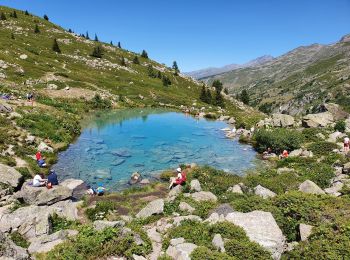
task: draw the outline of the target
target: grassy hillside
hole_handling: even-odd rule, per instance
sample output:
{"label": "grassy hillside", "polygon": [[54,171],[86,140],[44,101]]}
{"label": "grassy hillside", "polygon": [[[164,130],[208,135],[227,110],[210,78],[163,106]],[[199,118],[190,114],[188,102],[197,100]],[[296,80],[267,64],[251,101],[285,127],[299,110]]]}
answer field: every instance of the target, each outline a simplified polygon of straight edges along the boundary
{"label": "grassy hillside", "polygon": [[210,83],[215,79],[220,79],[229,90],[231,94],[235,95],[246,88],[251,98],[251,105],[255,106],[266,112],[287,112],[294,115],[303,113],[314,110],[313,108],[325,101],[330,101],[338,103],[342,105],[349,111],[350,79],[350,43],[349,36],[344,36],[339,42],[329,45],[322,45],[316,44],[304,47],[300,47],[258,67],[239,69],[218,75],[212,78],[204,79]]}

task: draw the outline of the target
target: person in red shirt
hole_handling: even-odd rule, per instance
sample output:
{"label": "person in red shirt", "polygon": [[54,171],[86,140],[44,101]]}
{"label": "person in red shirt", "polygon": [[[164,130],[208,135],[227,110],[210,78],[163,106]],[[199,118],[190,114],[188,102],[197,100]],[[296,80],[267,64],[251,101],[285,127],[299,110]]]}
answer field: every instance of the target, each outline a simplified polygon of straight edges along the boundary
{"label": "person in red shirt", "polygon": [[39,150],[36,154],[36,160],[38,161],[42,158],[41,153]]}
{"label": "person in red shirt", "polygon": [[185,183],[186,181],[186,172],[181,170],[181,168],[177,168],[177,174],[178,174],[176,178],[172,178],[171,181],[169,188],[170,189],[171,189],[176,186],[179,185],[181,185]]}

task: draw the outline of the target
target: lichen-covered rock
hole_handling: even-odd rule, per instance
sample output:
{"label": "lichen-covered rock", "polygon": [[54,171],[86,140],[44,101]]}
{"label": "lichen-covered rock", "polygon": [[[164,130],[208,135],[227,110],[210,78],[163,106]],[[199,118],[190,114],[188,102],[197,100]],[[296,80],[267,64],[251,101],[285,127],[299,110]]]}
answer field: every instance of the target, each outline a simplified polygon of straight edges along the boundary
{"label": "lichen-covered rock", "polygon": [[197,247],[198,246],[192,243],[182,243],[174,246],[170,245],[166,251],[166,254],[175,260],[191,260],[190,255]]}
{"label": "lichen-covered rock", "polygon": [[51,153],[53,152],[53,148],[47,145],[46,143],[42,142],[41,142],[37,148],[38,151],[43,152],[47,152]]}
{"label": "lichen-covered rock", "polygon": [[23,177],[22,176],[17,170],[12,167],[2,164],[0,164],[0,183],[11,186],[11,187],[15,188],[19,186],[22,181]]}
{"label": "lichen-covered rock", "polygon": [[201,187],[200,182],[196,179],[195,179],[191,181],[190,186],[191,190],[193,191],[200,192],[202,190]]}
{"label": "lichen-covered rock", "polygon": [[28,254],[24,248],[18,246],[10,239],[6,237],[5,233],[1,232],[0,233],[0,259],[10,259],[23,260],[30,259],[30,258]]}
{"label": "lichen-covered rock", "polygon": [[247,213],[235,212],[230,213],[226,216],[226,220],[234,224],[243,228],[250,240],[256,242],[271,253],[274,259],[279,259],[284,250],[286,241],[283,235],[281,230],[278,226],[274,218],[270,212],[258,211],[255,211]]}
{"label": "lichen-covered rock", "polygon": [[238,184],[235,185],[231,187],[229,187],[227,191],[230,192],[234,193],[243,194],[243,192],[241,186]]}
{"label": "lichen-covered rock", "polygon": [[259,185],[255,187],[254,190],[255,195],[257,195],[265,199],[275,197],[277,194],[266,188],[260,185]]}
{"label": "lichen-covered rock", "polygon": [[299,191],[306,193],[313,194],[325,194],[325,193],[318,185],[313,182],[309,180],[305,180],[299,187]]}
{"label": "lichen-covered rock", "polygon": [[289,115],[283,114],[272,114],[272,125],[276,127],[289,127],[293,126],[295,122],[294,117]]}
{"label": "lichen-covered rock", "polygon": [[302,222],[299,226],[299,230],[301,241],[306,241],[311,234],[313,227],[313,226],[305,224],[302,224]]}
{"label": "lichen-covered rock", "polygon": [[180,202],[179,207],[180,210],[182,211],[186,211],[190,213],[194,212],[195,210],[195,208],[194,208],[187,203],[185,202]]}
{"label": "lichen-covered rock", "polygon": [[158,199],[151,202],[139,212],[136,216],[138,218],[146,218],[150,216],[158,214],[162,214],[164,210],[164,200],[162,199]]}
{"label": "lichen-covered rock", "polygon": [[219,234],[215,234],[213,238],[212,243],[214,247],[222,252],[225,252],[224,243],[224,242],[221,235]]}
{"label": "lichen-covered rock", "polygon": [[111,221],[97,220],[93,222],[94,229],[97,229],[95,230],[100,231],[108,227],[113,227],[111,228],[118,227],[122,227],[126,224],[125,223],[124,221]]}
{"label": "lichen-covered rock", "polygon": [[313,128],[320,127],[325,127],[330,124],[334,122],[334,118],[332,114],[329,112],[322,112],[324,113],[313,114],[309,114],[303,117],[302,124],[305,127]]}
{"label": "lichen-covered rock", "polygon": [[215,202],[217,201],[217,197],[212,193],[207,191],[199,191],[201,192],[196,192],[191,194],[191,196],[194,200],[198,202],[205,201],[211,201]]}

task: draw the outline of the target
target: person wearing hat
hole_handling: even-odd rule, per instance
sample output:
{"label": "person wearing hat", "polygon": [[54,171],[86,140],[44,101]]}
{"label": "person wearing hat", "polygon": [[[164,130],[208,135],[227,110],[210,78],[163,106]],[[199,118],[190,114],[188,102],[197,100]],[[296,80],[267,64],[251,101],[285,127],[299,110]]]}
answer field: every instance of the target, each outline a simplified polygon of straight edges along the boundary
{"label": "person wearing hat", "polygon": [[170,189],[171,189],[176,186],[179,185],[181,185],[186,182],[186,174],[180,167],[176,169],[177,175],[177,177],[175,178],[171,178],[171,182],[169,188]]}
{"label": "person wearing hat", "polygon": [[57,185],[59,184],[58,181],[57,175],[54,170],[50,170],[49,172],[48,179],[48,185],[54,186],[52,185]]}

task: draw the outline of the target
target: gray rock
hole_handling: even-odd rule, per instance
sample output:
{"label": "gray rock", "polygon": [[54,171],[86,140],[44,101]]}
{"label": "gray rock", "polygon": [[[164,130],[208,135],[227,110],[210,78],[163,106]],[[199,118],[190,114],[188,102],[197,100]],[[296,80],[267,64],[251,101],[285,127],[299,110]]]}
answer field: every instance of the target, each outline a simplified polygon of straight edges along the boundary
{"label": "gray rock", "polygon": [[222,252],[225,252],[224,243],[224,242],[220,234],[215,234],[213,239],[212,242],[212,243],[214,247]]}
{"label": "gray rock", "polygon": [[110,221],[98,220],[93,222],[94,229],[100,231],[108,227],[112,227],[113,228],[118,227],[122,227],[126,224],[125,223],[124,221]]}
{"label": "gray rock", "polygon": [[278,168],[277,170],[277,174],[294,173],[295,173],[295,170],[292,168],[288,168],[284,167],[282,168]]}
{"label": "gray rock", "polygon": [[2,183],[10,186],[14,188],[18,187],[22,181],[23,177],[22,176],[18,171],[11,167],[3,164],[0,164],[0,183]]}
{"label": "gray rock", "polygon": [[150,238],[152,242],[153,241],[157,243],[161,243],[162,241],[162,237],[160,233],[156,230],[156,227],[154,227],[150,229],[147,229],[147,234],[149,238]]}
{"label": "gray rock", "polygon": [[326,141],[328,142],[337,143],[337,138],[342,138],[346,136],[346,135],[338,131],[334,132],[330,134],[328,139]]}
{"label": "gray rock", "polygon": [[318,186],[313,182],[309,180],[305,180],[299,187],[299,191],[306,193],[313,194],[325,194],[325,192]]}
{"label": "gray rock", "polygon": [[196,179],[195,179],[191,181],[190,186],[191,190],[193,191],[200,192],[202,190],[201,187],[200,182]]}
{"label": "gray rock", "polygon": [[11,239],[7,238],[5,234],[2,232],[0,232],[0,249],[1,247],[0,254],[0,259],[12,259],[21,260],[30,259],[29,255],[28,254],[25,249],[16,245]]}
{"label": "gray rock", "polygon": [[338,104],[332,103],[325,103],[322,108],[326,111],[332,114],[334,118],[335,122],[336,121],[348,118],[349,114],[342,109]]}
{"label": "gray rock", "polygon": [[42,142],[41,142],[37,148],[38,151],[43,152],[47,152],[51,153],[53,152],[53,148],[47,145],[46,143]]}
{"label": "gray rock", "polygon": [[242,227],[245,231],[250,240],[256,242],[271,253],[274,259],[279,259],[284,250],[285,244],[285,238],[283,235],[274,218],[270,212],[258,211],[255,211],[247,213],[235,212],[230,213],[226,216],[226,220],[238,226]]}
{"label": "gray rock", "polygon": [[201,192],[196,192],[191,194],[191,196],[194,200],[198,202],[205,201],[211,201],[215,202],[217,201],[217,197],[212,193],[207,191],[199,191]]}
{"label": "gray rock", "polygon": [[35,140],[35,136],[29,135],[28,135],[25,140],[27,144],[34,144]]}
{"label": "gray rock", "polygon": [[178,185],[176,186],[170,190],[170,192],[168,194],[168,200],[172,201],[182,192],[183,188],[181,185]]}
{"label": "gray rock", "polygon": [[153,215],[158,214],[162,214],[164,210],[164,200],[162,199],[158,199],[151,202],[139,212],[136,216],[138,218],[146,218]]}
{"label": "gray rock", "polygon": [[265,199],[275,197],[277,194],[266,188],[260,185],[259,185],[255,187],[254,190],[255,195],[257,195]]}
{"label": "gray rock", "polygon": [[194,215],[189,215],[187,216],[182,216],[174,217],[173,220],[173,224],[174,226],[178,226],[180,225],[182,221],[186,220],[201,221],[203,220],[198,216]]}
{"label": "gray rock", "polygon": [[11,113],[13,111],[12,107],[7,104],[0,104],[0,113]]}
{"label": "gray rock", "polygon": [[333,115],[329,112],[322,112],[324,113],[313,114],[309,114],[303,117],[302,121],[302,125],[305,127],[313,128],[320,127],[325,127],[330,124],[334,122],[334,118]]}
{"label": "gray rock", "polygon": [[194,212],[195,210],[195,208],[194,208],[187,203],[185,202],[180,202],[179,207],[180,210],[182,211],[186,211],[190,213]]}
{"label": "gray rock", "polygon": [[83,180],[77,179],[67,179],[60,183],[60,186],[66,187],[70,190],[72,191],[72,197],[77,200],[81,199],[86,193],[86,186]]}
{"label": "gray rock", "polygon": [[281,114],[272,114],[272,125],[275,127],[289,127],[293,126],[295,122],[294,117],[290,116],[291,115]]}
{"label": "gray rock", "polygon": [[342,169],[343,174],[350,174],[350,162],[347,163],[343,165],[343,171]]}
{"label": "gray rock", "polygon": [[326,193],[337,197],[341,195],[340,190],[343,188],[344,184],[345,183],[343,183],[339,181],[340,182],[334,182],[331,187],[324,189],[324,190]]}
{"label": "gray rock", "polygon": [[47,187],[34,187],[30,185],[29,186],[27,181],[22,187],[20,193],[16,194],[18,198],[22,198],[26,203],[33,205],[51,205],[59,201],[65,200],[72,197],[72,190],[67,187],[59,185],[55,186],[54,186],[50,189],[45,188]]}
{"label": "gray rock", "polygon": [[218,207],[214,209],[211,213],[217,213],[219,216],[222,215],[226,217],[228,213],[234,212],[234,211],[230,204],[226,203],[219,205]]}
{"label": "gray rock", "polygon": [[140,183],[140,184],[145,185],[146,185],[150,184],[150,180],[148,179],[142,179]]}
{"label": "gray rock", "polygon": [[299,226],[299,230],[301,241],[305,241],[309,239],[307,238],[311,235],[313,227],[313,226],[305,224],[302,224],[302,222]]}
{"label": "gray rock", "polygon": [[235,118],[233,117],[231,117],[228,121],[229,124],[235,124],[236,122]]}
{"label": "gray rock", "polygon": [[237,184],[233,186],[228,188],[227,192],[237,193],[239,194],[243,194],[243,192],[241,186],[238,184]]}
{"label": "gray rock", "polygon": [[133,254],[133,259],[136,260],[148,260],[144,257],[139,255]]}
{"label": "gray rock", "polygon": [[182,243],[174,246],[170,245],[166,251],[166,254],[174,259],[179,260],[190,260],[190,254],[198,247],[194,244],[190,243]]}

